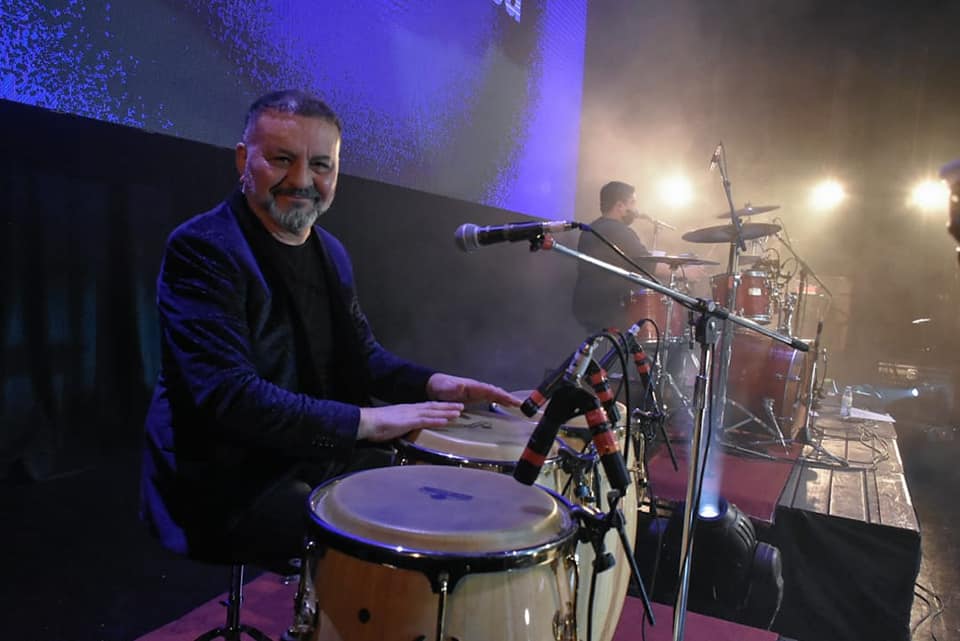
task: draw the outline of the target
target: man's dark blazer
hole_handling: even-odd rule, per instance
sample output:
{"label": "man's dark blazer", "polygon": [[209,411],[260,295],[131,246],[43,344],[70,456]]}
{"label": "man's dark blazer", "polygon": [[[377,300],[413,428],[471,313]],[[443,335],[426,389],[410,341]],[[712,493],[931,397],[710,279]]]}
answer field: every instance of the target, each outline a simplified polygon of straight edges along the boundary
{"label": "man's dark blazer", "polygon": [[192,554],[211,545],[232,519],[299,460],[348,460],[355,446],[360,406],[369,402],[370,395],[391,402],[425,401],[427,379],[434,372],[394,356],[377,343],[357,300],[349,256],[339,241],[316,225],[313,230],[323,245],[338,367],[332,376],[351,382],[349,393],[334,401],[313,397],[298,390],[296,359],[306,357],[296,351],[290,307],[282,303],[276,283],[258,263],[255,254],[256,242],[273,242],[238,191],[229,200],[179,226],[168,239],[157,284],[157,298],[161,331],[161,370],[147,416],[141,511],[166,547],[182,554]]}

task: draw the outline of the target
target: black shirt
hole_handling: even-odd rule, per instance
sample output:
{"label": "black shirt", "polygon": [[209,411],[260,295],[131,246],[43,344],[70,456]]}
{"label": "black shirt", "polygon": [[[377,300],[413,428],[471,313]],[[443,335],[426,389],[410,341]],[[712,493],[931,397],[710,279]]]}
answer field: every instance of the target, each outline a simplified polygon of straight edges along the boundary
{"label": "black shirt", "polygon": [[[580,261],[573,299],[573,314],[580,323],[591,332],[613,326],[623,329],[624,303],[628,298],[633,285],[629,282],[596,266]],[[589,225],[609,241],[616,245],[630,258],[648,255],[648,251],[637,235],[629,226],[618,220],[602,216]],[[612,250],[590,232],[582,232],[578,244],[578,251],[611,264],[633,270]]]}

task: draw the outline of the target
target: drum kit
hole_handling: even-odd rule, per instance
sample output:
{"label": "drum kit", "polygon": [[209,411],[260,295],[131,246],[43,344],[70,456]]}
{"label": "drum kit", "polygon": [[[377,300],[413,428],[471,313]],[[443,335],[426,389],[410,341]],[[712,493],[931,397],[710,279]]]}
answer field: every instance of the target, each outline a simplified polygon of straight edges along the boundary
{"label": "drum kit", "polygon": [[[733,259],[726,270],[708,278],[712,299],[738,315],[790,337],[814,344],[816,336],[799,336],[799,321],[812,299],[806,295],[809,278],[817,278],[781,234],[782,224],[744,222],[739,224],[740,238],[749,243],[748,252],[741,254],[737,248],[737,225],[729,224],[696,229],[681,235],[684,241],[702,244],[730,244]],[[785,443],[787,431],[794,435],[806,418],[812,396],[808,391],[816,359],[824,357],[823,350],[798,351],[754,332],[731,328],[722,339],[730,347],[719,359],[727,365],[714,389],[723,388],[723,403],[740,421],[721,425],[725,431],[752,425],[760,426]],[[690,316],[686,310],[671,298],[648,289],[634,289],[623,302],[625,313],[632,319],[649,319],[641,333],[642,340],[651,345],[656,343],[662,356],[657,364],[660,375],[657,382],[659,393],[669,414],[682,410],[690,413],[690,398],[698,363],[692,347]],[[699,285],[686,277],[683,267],[714,266],[720,263],[690,254],[635,256],[634,261],[648,269],[665,266],[670,272],[669,288],[688,293]],[[739,218],[775,211],[778,205],[747,206],[734,212]],[[781,262],[781,251],[767,245],[771,238],[779,239],[790,256]],[[725,212],[717,217],[727,218],[731,215]]]}

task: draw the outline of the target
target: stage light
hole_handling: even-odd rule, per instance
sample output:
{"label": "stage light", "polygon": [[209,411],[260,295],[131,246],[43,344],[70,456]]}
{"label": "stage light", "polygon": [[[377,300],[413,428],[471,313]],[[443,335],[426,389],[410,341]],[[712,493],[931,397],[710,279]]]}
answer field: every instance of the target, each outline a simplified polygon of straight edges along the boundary
{"label": "stage light", "polygon": [[661,180],[659,186],[659,194],[663,203],[672,208],[677,209],[683,208],[689,205],[693,200],[693,188],[691,182],[685,177],[681,175],[674,175]]}
{"label": "stage light", "polygon": [[839,206],[846,198],[846,192],[842,184],[836,180],[832,179],[826,179],[814,186],[810,196],[810,205],[815,209],[822,211],[832,210]]}
{"label": "stage light", "polygon": [[950,191],[947,185],[943,181],[927,179],[914,184],[907,202],[907,205],[925,213],[946,213],[949,205]]}
{"label": "stage light", "polygon": [[[734,505],[719,497],[716,515],[712,517],[698,516],[694,540],[690,579],[688,606],[693,611],[761,628],[769,628],[779,610],[783,595],[783,584],[780,554],[776,547],[758,541],[751,520]],[[676,576],[680,555],[683,509],[680,503],[669,518],[652,519],[648,526],[639,530],[636,549],[639,563],[646,568],[657,568],[654,598],[662,602],[673,602],[676,591]],[[648,555],[659,550],[659,560]]]}

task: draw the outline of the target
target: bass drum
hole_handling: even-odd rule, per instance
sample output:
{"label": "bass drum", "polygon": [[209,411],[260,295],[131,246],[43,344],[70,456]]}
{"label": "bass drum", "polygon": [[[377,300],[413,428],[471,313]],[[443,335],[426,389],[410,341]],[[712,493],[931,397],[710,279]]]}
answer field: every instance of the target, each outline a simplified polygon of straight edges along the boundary
{"label": "bass drum", "polygon": [[734,331],[727,391],[727,397],[762,419],[767,420],[766,404],[772,404],[772,410],[786,436],[791,429],[802,417],[803,402],[812,371],[813,358],[809,352],[804,353],[757,333],[739,329]]}
{"label": "bass drum", "polygon": [[[536,423],[524,417],[503,411],[482,411],[466,411],[447,427],[418,430],[397,444],[401,464],[421,463],[454,465],[512,474]],[[611,489],[595,455],[585,479],[585,485],[594,489],[585,499],[575,499],[576,489],[569,475],[562,469],[559,450],[563,447],[590,453],[592,446],[583,440],[586,423],[584,417],[578,417],[570,425],[562,428],[557,443],[548,456],[536,483],[566,497],[571,503],[596,504],[601,510],[606,508],[606,495]],[[613,567],[599,574],[593,606],[593,640],[610,641],[620,617],[630,578],[630,567],[616,531],[609,531],[604,538],[606,549],[617,561]],[[591,544],[579,544],[575,551],[581,580],[576,593],[578,639],[585,639],[590,605],[589,585],[595,554]],[[620,503],[625,516],[628,540],[635,540],[637,525],[637,489],[635,479]],[[622,451],[625,438],[620,434]]]}
{"label": "bass drum", "polygon": [[495,639],[508,641],[575,640],[573,603],[578,571],[574,558],[578,526],[570,505],[560,497],[537,486],[525,486],[504,475],[473,469],[424,465],[391,467],[362,471],[333,480],[315,488],[309,499],[310,537],[316,545],[307,555],[307,567],[313,567],[316,612],[310,641],[380,641],[384,639]]}

